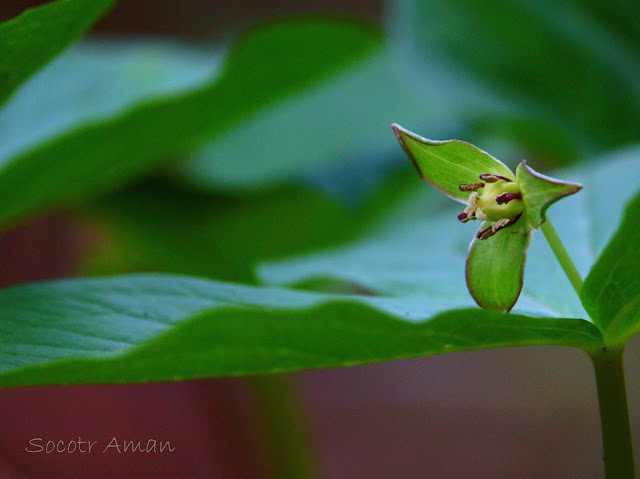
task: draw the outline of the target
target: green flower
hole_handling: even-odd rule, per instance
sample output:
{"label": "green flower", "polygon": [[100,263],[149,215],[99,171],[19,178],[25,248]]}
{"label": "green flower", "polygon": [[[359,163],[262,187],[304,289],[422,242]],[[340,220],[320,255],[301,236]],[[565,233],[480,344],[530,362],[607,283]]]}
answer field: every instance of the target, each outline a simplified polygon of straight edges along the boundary
{"label": "green flower", "polygon": [[518,165],[515,174],[503,163],[475,146],[459,140],[435,141],[423,138],[395,124],[392,127],[401,145],[424,180],[454,200],[467,205],[457,219],[463,223],[478,219],[481,224],[470,245],[466,263],[466,281],[470,293],[478,305],[486,309],[501,311],[510,311],[516,303],[522,288],[526,255],[533,233],[546,219],[546,209],[560,198],[578,192],[583,186],[553,179],[536,172],[523,161]]}

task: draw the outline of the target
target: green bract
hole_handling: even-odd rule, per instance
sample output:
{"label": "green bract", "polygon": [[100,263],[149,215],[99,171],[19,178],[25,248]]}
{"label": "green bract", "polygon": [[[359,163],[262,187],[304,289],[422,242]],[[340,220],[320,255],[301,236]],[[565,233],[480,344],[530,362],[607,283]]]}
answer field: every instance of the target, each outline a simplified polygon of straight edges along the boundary
{"label": "green bract", "polygon": [[484,308],[499,311],[510,311],[516,303],[522,289],[525,260],[533,232],[546,220],[546,209],[558,199],[577,192],[583,187],[579,184],[563,182],[538,173],[523,162],[517,167],[515,176],[506,165],[482,150],[468,143],[457,140],[439,141],[427,140],[395,124],[392,127],[401,145],[423,178],[451,198],[467,205],[458,217],[459,221],[465,223],[471,220],[478,220],[482,222],[470,245],[466,263],[466,280],[469,291],[478,305]]}

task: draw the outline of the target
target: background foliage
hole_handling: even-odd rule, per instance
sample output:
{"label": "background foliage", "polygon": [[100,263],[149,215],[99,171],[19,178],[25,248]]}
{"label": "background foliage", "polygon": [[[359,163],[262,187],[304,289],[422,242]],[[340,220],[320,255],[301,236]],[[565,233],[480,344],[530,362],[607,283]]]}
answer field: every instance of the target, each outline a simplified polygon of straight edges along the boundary
{"label": "background foliage", "polygon": [[[296,17],[267,22],[214,41],[179,41],[169,38],[90,38],[71,44],[106,13],[113,1],[57,0],[0,25],[0,217],[4,231],[61,209],[88,238],[77,261],[76,279],[29,284],[0,290],[0,386],[172,380],[340,366],[473,349],[528,345],[567,345],[593,350],[626,340],[637,331],[637,198],[639,92],[637,78],[640,7],[635,3],[569,0],[548,5],[532,0],[442,3],[430,0],[388,0],[381,28],[338,17]],[[325,402],[341,380],[360,394],[361,440],[356,436],[352,411],[318,413],[314,433],[337,421],[345,428],[323,439],[333,450],[331,470],[349,463],[355,477],[412,475],[394,461],[410,454],[445,476],[465,467],[497,476],[523,470],[519,446],[533,459],[526,470],[530,477],[588,475],[599,466],[597,426],[588,424],[592,381],[565,348],[520,348],[517,355],[503,350],[461,354],[427,360],[306,374],[320,379],[307,400]],[[462,138],[478,145],[513,167],[524,157],[536,169],[586,184],[583,192],[552,207],[549,214],[586,281],[582,301],[578,301],[542,238],[535,236],[525,274],[525,288],[514,313],[508,316],[477,310],[464,286],[464,259],[473,228],[457,224],[457,210],[420,181],[390,131],[392,121],[433,139]],[[4,389],[6,415],[25,415],[24,397],[37,396],[37,405],[20,424],[45,422],[42,388]],[[153,416],[153,405],[173,401],[167,384],[143,387],[160,393],[143,410]],[[385,453],[367,441],[379,434]],[[131,384],[122,403],[136,402]],[[85,388],[63,388],[75,399]],[[400,453],[387,463],[384,458],[394,446]],[[181,474],[196,468],[190,455]],[[429,402],[417,390],[441,395]],[[461,427],[487,429],[477,437]],[[110,397],[94,387],[88,395]],[[355,462],[359,450],[371,460]],[[141,24],[158,16],[150,9]],[[170,406],[172,417],[187,409]],[[503,450],[515,451],[512,465]],[[560,431],[553,438],[544,427]]]}
{"label": "background foliage", "polygon": [[[6,226],[63,205],[101,232],[101,243],[83,262],[82,273],[104,274],[147,271],[206,276],[217,281],[153,275],[45,283],[7,289],[1,293],[4,384],[151,380],[252,373],[349,364],[468,349],[527,344],[567,344],[590,350],[635,332],[634,293],[620,294],[619,285],[636,288],[621,265],[635,265],[638,256],[619,238],[635,236],[635,225],[628,219],[603,256],[598,258],[618,224],[624,206],[637,190],[637,179],[625,172],[638,170],[637,125],[640,97],[632,66],[637,63],[636,6],[627,6],[624,17],[611,3],[564,2],[560,14],[534,1],[500,2],[501,15],[491,14],[496,5],[458,4],[451,6],[415,1],[391,1],[385,33],[351,19],[299,18],[262,25],[245,32],[228,47],[153,42],[142,47],[130,40],[84,43],[52,59],[105,12],[111,3],[62,0],[31,10],[0,27],[3,52],[0,98],[9,98],[0,113],[3,131],[0,167],[0,218]],[[590,321],[542,245],[532,248],[524,293],[513,317],[473,310],[460,274],[468,236],[423,185],[414,179],[390,131],[389,122],[399,121],[432,137],[467,137],[509,163],[526,155],[534,165],[563,165],[587,157],[591,162],[557,175],[585,183],[585,193],[551,210],[584,275],[598,262],[583,298],[599,329]],[[601,317],[614,296],[627,298],[611,321]],[[279,285],[280,289],[224,283],[218,280]]]}

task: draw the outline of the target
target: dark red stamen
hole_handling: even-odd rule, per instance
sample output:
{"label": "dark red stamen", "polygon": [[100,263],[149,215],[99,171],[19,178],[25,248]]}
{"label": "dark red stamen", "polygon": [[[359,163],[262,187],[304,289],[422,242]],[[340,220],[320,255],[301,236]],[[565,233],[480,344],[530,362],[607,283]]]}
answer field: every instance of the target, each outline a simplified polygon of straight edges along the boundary
{"label": "dark red stamen", "polygon": [[478,177],[482,180],[488,183],[494,183],[498,181],[498,180],[502,180],[506,182],[512,182],[512,180],[503,176],[491,174],[482,174]]}
{"label": "dark red stamen", "polygon": [[505,204],[513,200],[518,199],[522,199],[522,194],[520,193],[502,193],[502,194],[495,197],[495,200],[497,204]]}
{"label": "dark red stamen", "polygon": [[476,237],[481,240],[487,239],[488,238],[494,234],[494,233],[491,226],[480,231],[476,234]]}
{"label": "dark red stamen", "polygon": [[460,222],[464,223],[468,222],[470,218],[469,217],[467,213],[463,213],[459,215],[457,217]]}
{"label": "dark red stamen", "polygon": [[512,225],[516,223],[521,217],[522,213],[519,213],[515,218],[504,225],[494,230],[495,225],[484,229],[478,232],[475,236],[480,240],[485,240],[492,236],[499,231]]}

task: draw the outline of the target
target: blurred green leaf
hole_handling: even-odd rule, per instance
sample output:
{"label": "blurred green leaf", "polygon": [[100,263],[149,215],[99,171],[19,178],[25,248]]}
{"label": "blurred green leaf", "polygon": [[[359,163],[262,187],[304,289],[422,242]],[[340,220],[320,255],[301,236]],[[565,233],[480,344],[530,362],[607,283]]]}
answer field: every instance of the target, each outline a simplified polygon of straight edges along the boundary
{"label": "blurred green leaf", "polygon": [[[407,59],[408,53],[380,44],[372,34],[370,49],[360,48],[359,61],[347,62],[304,91],[292,91],[275,101],[266,103],[244,115],[241,120],[225,126],[225,135],[213,131],[206,146],[192,155],[192,159],[175,171],[182,180],[207,190],[235,192],[279,185],[308,176],[317,178],[330,176],[336,168],[355,167],[368,170],[368,176],[381,177],[398,149],[386,132],[392,119],[397,119],[424,126],[425,130],[437,136],[462,129],[461,120],[490,109],[502,110],[493,97],[475,88],[462,78],[451,77],[438,70],[429,71],[417,79],[416,72],[406,66],[414,60]],[[177,93],[171,86],[178,82],[182,89],[199,87],[208,71],[217,76],[219,56],[200,47],[171,47],[167,44],[138,45],[133,42],[95,42],[79,46],[32,80],[0,115],[0,124],[9,127],[1,137],[0,162],[9,163],[26,154],[37,145],[47,144],[62,136],[61,144],[74,140],[77,129],[88,123],[104,122],[106,128],[137,105],[161,100]],[[318,43],[332,42],[333,33],[329,28],[327,39],[317,38]],[[243,102],[227,106],[235,116],[234,108],[244,108]],[[255,75],[254,68],[245,63],[246,75]],[[50,95],[52,85],[62,91],[56,97]],[[199,149],[195,146],[185,148],[181,153]],[[147,68],[144,76],[139,73],[143,65]],[[382,165],[371,172],[371,164]],[[259,86],[269,88],[268,81]]]}
{"label": "blurred green leaf", "polygon": [[616,2],[571,0],[559,3],[540,2],[536,0],[511,0],[444,2],[433,0],[395,0],[390,3],[393,19],[391,32],[397,42],[413,45],[416,57],[431,63],[438,62],[483,85],[485,90],[497,92],[526,116],[543,119],[561,125],[583,147],[599,150],[639,140],[637,126],[640,119],[640,84],[637,80],[640,61],[640,37],[637,26],[640,22],[640,5],[636,2]]}
{"label": "blurred green leaf", "polygon": [[310,175],[328,175],[333,170],[350,166],[359,169],[361,178],[385,172],[376,166],[387,164],[396,157],[397,145],[388,134],[391,121],[400,121],[421,126],[433,136],[446,135],[461,128],[460,121],[477,110],[493,104],[492,97],[480,95],[463,80],[444,78],[436,71],[416,81],[414,72],[406,68],[406,52],[397,52],[386,43],[359,63],[302,95],[289,98],[286,102],[264,109],[257,115],[215,140],[189,157],[187,162],[176,170],[180,178],[205,190],[230,192],[269,187]]}
{"label": "blurred green leaf", "polygon": [[0,104],[1,106],[18,86],[80,36],[108,10],[115,0],[59,0],[26,11],[17,17],[0,24]]}
{"label": "blurred green leaf", "polygon": [[340,240],[350,237],[353,226],[353,214],[342,205],[322,194],[300,188],[285,188],[272,193],[237,199],[212,196],[191,192],[164,182],[147,182],[101,199],[82,212],[82,217],[99,234],[98,248],[90,251],[80,270],[96,275],[144,271],[156,271],[203,276],[230,281],[255,282],[253,271],[258,261],[278,258],[339,244]]}
{"label": "blurred green leaf", "polygon": [[[640,214],[640,192],[630,203],[626,210],[623,222],[586,279],[580,294],[585,308],[602,331],[609,344],[614,343],[624,344],[631,336],[640,330],[640,255],[638,248],[640,244],[640,230],[637,219]],[[603,202],[608,203],[609,198],[605,196]],[[612,182],[617,184],[617,178],[613,177]]]}
{"label": "blurred green leaf", "polygon": [[156,167],[162,162],[194,149],[215,136],[220,135],[262,108],[297,92],[331,75],[366,55],[380,42],[379,35],[366,26],[347,21],[316,19],[306,19],[266,25],[255,29],[237,44],[221,74],[210,85],[142,104],[119,115],[90,123],[7,159],[0,172],[0,222],[5,224],[45,208],[69,204],[114,187]]}
{"label": "blurred green leaf", "polygon": [[[281,42],[313,50],[307,55],[273,48],[273,41],[253,41],[255,62],[232,62],[217,85],[188,92],[177,98],[175,90],[156,90],[152,80],[145,91],[138,77],[108,86],[118,73],[105,75],[91,95],[100,98],[116,97],[109,107],[92,109],[66,102],[63,108],[51,101],[32,101],[32,115],[6,114],[0,123],[19,126],[36,117],[45,119],[2,139],[4,151],[0,156],[8,172],[0,172],[0,182],[19,192],[26,175],[36,178],[44,165],[71,165],[61,172],[47,168],[60,182],[68,179],[78,185],[56,194],[49,200],[35,191],[27,191],[31,203],[6,214],[8,219],[24,216],[47,205],[68,204],[157,167],[159,163],[201,149],[176,173],[190,184],[212,191],[237,191],[271,186],[311,175],[319,179],[346,165],[355,165],[368,173],[353,179],[384,175],[389,166],[369,170],[371,165],[389,165],[396,147],[385,132],[393,120],[438,139],[463,134],[477,143],[493,140],[492,149],[500,157],[502,147],[546,164],[567,162],[578,157],[578,153],[637,140],[635,126],[640,103],[633,65],[638,55],[636,30],[637,6],[602,4],[594,0],[580,5],[576,2],[555,6],[568,15],[552,15],[551,7],[526,0],[503,6],[506,18],[528,18],[527,26],[514,22],[506,26],[490,5],[432,5],[430,1],[407,0],[390,3],[390,41],[381,46],[378,36],[359,27],[331,26],[306,38],[282,35]],[[194,61],[186,61],[171,70],[179,77],[199,64],[204,52],[195,47]],[[291,75],[292,64],[307,69],[316,53],[323,58],[305,75]],[[58,78],[75,78],[73,65],[58,69]],[[50,192],[43,180],[33,181],[39,191]],[[48,85],[53,76],[43,76],[40,85]],[[56,106],[55,115],[39,108]],[[94,155],[86,157],[86,145],[93,147]],[[219,119],[202,121],[215,111]],[[281,25],[265,30],[282,31],[288,29]],[[483,42],[479,42],[472,32],[480,32]],[[112,54],[108,44],[101,56]],[[87,170],[71,176],[69,170]],[[259,29],[251,38],[263,36]]]}
{"label": "blurred green leaf", "polygon": [[3,318],[0,329],[0,386],[116,382],[139,382],[264,373],[323,367],[332,367],[472,349],[524,345],[554,344],[593,349],[602,347],[598,329],[589,322],[575,319],[523,317],[476,310],[451,311],[436,316],[428,302],[407,298],[384,298],[331,295],[242,286],[175,276],[136,275],[106,279],[57,281],[14,287],[0,291],[0,313]]}
{"label": "blurred green leaf", "polygon": [[[414,172],[410,175],[400,175],[389,179],[381,190],[360,204],[349,206],[311,188],[285,187],[275,191],[236,198],[210,195],[191,191],[165,181],[147,181],[99,199],[82,208],[76,218],[97,237],[82,259],[78,269],[80,273],[98,275],[156,271],[203,276],[228,281],[255,282],[254,267],[261,261],[281,258],[341,244],[354,239],[388,212],[415,184]],[[436,199],[434,194],[428,200]]]}
{"label": "blurred green leaf", "polygon": [[0,113],[0,164],[10,163],[12,157],[50,139],[64,134],[87,123],[95,123],[124,113],[142,102],[148,102],[203,87],[219,72],[223,57],[212,49],[148,39],[135,42],[103,39],[99,42],[82,42],[70,48],[22,86]]}
{"label": "blurred green leaf", "polygon": [[[427,131],[430,138],[445,139],[463,135],[476,144],[496,140],[490,146],[496,156],[507,157],[506,153],[549,165],[568,164],[592,152],[636,141],[640,100],[636,66],[640,57],[635,25],[640,22],[638,5],[613,5],[609,2],[593,1],[549,6],[530,0],[475,3],[437,2],[433,0],[390,0],[387,11],[390,15],[388,44],[368,60],[305,95],[265,111],[197,152],[178,174],[199,187],[215,191],[249,189],[289,180],[315,171],[326,172],[337,165],[358,164],[367,171],[363,158],[380,163],[380,157],[389,160],[394,147],[384,132],[390,122],[396,121],[415,131]],[[573,70],[573,58],[577,58],[577,69]],[[256,143],[252,138],[264,138],[264,142]],[[562,13],[554,16],[555,7]]]}
{"label": "blurred green leaf", "polygon": [[[473,301],[466,291],[464,276],[465,260],[473,228],[459,223],[456,218],[458,210],[445,208],[421,210],[415,206],[429,187],[416,180],[416,191],[391,216],[357,242],[334,250],[262,265],[259,270],[259,278],[270,284],[289,285],[315,278],[331,278],[355,284],[376,294],[394,297],[416,297],[426,301],[438,312],[453,308],[472,307]],[[640,170],[640,146],[601,157],[591,164],[558,173],[560,177],[578,181],[584,185],[583,191],[554,205],[549,215],[582,275],[587,273],[617,226],[625,203],[638,187],[638,179],[627,172]],[[522,293],[514,311],[526,314],[587,318],[586,313],[559,265],[553,259],[553,255],[546,241],[535,238],[529,250]]]}

